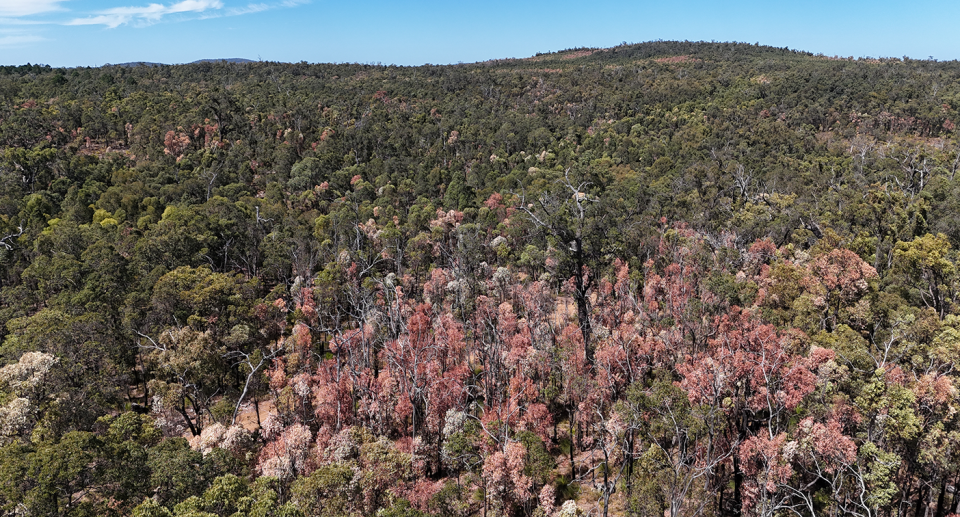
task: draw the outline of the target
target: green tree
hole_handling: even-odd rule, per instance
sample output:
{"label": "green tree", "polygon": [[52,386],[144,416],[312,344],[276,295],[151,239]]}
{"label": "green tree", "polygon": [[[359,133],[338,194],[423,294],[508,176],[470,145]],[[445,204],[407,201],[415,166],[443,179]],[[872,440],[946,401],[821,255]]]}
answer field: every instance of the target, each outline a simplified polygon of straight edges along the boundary
{"label": "green tree", "polygon": [[942,234],[933,235],[926,234],[909,242],[898,242],[894,250],[895,264],[895,271],[901,275],[904,283],[912,295],[916,296],[924,306],[933,308],[941,319],[948,313],[956,296],[956,255],[947,237]]}

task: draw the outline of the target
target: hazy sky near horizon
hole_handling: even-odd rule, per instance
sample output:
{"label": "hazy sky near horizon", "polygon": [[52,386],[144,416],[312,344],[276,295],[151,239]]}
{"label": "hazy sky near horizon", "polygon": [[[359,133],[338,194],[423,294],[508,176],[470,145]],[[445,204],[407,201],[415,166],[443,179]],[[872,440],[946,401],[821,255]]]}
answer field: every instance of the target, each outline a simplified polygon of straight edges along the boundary
{"label": "hazy sky near horizon", "polygon": [[842,56],[960,59],[960,39],[953,25],[960,19],[959,2],[920,0],[910,3],[888,1],[802,0],[797,2],[689,0],[596,0],[592,2],[503,0],[481,2],[356,0],[352,2],[317,0],[0,0],[0,64],[40,63],[55,66],[87,66],[136,61],[183,63],[205,58],[242,58],[292,62],[349,62],[409,65],[455,63],[514,57],[578,47],[605,47],[653,40],[740,41]]}

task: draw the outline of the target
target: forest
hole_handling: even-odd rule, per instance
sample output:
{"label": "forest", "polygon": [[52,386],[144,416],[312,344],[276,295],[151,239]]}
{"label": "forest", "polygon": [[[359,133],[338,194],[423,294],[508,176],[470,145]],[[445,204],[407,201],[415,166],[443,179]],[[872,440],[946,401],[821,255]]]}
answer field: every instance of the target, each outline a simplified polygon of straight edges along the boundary
{"label": "forest", "polygon": [[393,517],[756,516],[943,517],[960,513],[960,162],[960,63],[902,58],[849,58],[743,43],[657,41],[602,49],[585,48],[470,64],[416,66],[211,61],[182,65],[52,68],[44,65],[0,66],[0,514],[5,516],[268,517]]}

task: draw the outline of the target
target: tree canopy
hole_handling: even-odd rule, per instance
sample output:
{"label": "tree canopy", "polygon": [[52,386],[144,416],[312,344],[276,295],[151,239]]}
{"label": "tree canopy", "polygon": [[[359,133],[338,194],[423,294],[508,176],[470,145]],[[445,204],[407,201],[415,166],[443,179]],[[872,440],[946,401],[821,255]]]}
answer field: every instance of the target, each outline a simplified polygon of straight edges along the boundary
{"label": "tree canopy", "polygon": [[960,512],[960,429],[956,363],[960,347],[960,177],[960,63],[905,59],[848,59],[751,44],[660,41],[468,64],[414,67],[266,62],[56,69],[40,65],[0,66],[0,511],[5,515],[267,516],[690,515],[831,515],[941,517]]}

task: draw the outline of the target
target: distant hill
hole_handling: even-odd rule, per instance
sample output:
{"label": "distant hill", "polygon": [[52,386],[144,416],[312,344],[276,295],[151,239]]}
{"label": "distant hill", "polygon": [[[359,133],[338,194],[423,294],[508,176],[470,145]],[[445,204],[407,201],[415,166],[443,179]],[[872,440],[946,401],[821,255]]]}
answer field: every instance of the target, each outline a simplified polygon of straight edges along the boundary
{"label": "distant hill", "polygon": [[192,62],[187,64],[193,64],[209,62],[217,62],[240,63],[250,63],[255,61],[253,60],[242,58],[219,58],[217,59],[203,59]]}
{"label": "distant hill", "polygon": [[163,63],[143,62],[125,62],[127,63],[108,64],[103,65],[106,66],[134,67],[141,66],[153,67],[160,66],[167,66]]}
{"label": "distant hill", "polygon": [[[250,63],[255,61],[253,60],[242,58],[219,58],[215,59],[200,59],[186,64],[195,64],[213,62],[244,63]],[[105,64],[104,66],[135,67],[140,66],[154,67],[159,66],[169,66],[165,63],[144,62],[129,62],[113,64]]]}

